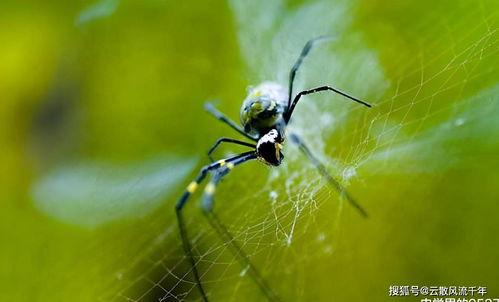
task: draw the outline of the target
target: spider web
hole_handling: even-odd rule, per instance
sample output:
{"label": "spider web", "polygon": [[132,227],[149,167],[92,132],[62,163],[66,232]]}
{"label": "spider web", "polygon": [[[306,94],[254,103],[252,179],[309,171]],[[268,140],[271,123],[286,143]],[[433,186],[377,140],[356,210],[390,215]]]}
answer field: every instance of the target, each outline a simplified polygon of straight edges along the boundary
{"label": "spider web", "polygon": [[[378,288],[369,287],[374,276],[379,276],[379,266],[372,264],[371,252],[380,257],[386,242],[376,243],[366,235],[392,229],[379,227],[387,218],[395,224],[409,217],[395,218],[389,214],[391,210],[412,209],[421,214],[427,205],[440,201],[430,195],[435,186],[427,180],[447,176],[450,169],[484,166],[469,159],[478,155],[497,163],[493,156],[498,149],[498,78],[499,30],[496,12],[487,11],[480,5],[471,7],[467,18],[474,18],[476,26],[469,28],[467,19],[453,19],[452,13],[444,17],[429,13],[419,29],[436,28],[421,47],[412,51],[412,57],[402,54],[390,58],[392,66],[399,66],[395,72],[383,69],[381,60],[363,35],[352,28],[353,18],[349,4],[320,1],[289,8],[281,1],[233,1],[229,2],[235,18],[242,56],[248,67],[246,75],[250,84],[270,80],[285,84],[291,66],[307,40],[326,33],[334,35],[335,42],[318,45],[306,59],[299,73],[295,91],[331,83],[336,87],[374,104],[374,109],[367,110],[338,96],[325,93],[310,97],[297,108],[291,130],[301,135],[334,176],[365,206],[372,218],[364,220],[328,186],[294,146],[287,144],[285,152],[286,160],[281,168],[267,170],[257,163],[250,163],[234,170],[217,191],[215,210],[234,237],[276,293],[284,300],[303,301],[353,297],[364,300],[374,293],[374,300],[385,300],[387,283],[374,281]],[[144,235],[147,242],[116,274],[102,301],[201,301],[181,244],[173,211],[166,222],[163,216],[151,222],[158,233]],[[241,265],[229,250],[229,244],[218,237],[200,212],[195,196],[184,212],[196,262],[209,297],[214,301],[257,301],[265,299]],[[398,189],[382,187],[380,179],[396,181]],[[390,279],[394,283],[410,279],[402,278]],[[404,262],[403,256],[390,255]],[[427,278],[445,282],[450,279]],[[442,200],[442,207],[452,204]],[[399,238],[402,245],[409,240]],[[444,209],[437,215],[447,215]],[[411,189],[416,182],[419,189]],[[469,140],[471,146],[462,143]]]}

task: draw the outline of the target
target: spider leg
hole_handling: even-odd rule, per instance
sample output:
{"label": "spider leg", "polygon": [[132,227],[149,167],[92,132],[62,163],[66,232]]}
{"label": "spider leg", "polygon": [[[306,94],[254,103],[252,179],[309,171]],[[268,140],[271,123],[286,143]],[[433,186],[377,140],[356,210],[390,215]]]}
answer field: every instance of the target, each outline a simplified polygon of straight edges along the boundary
{"label": "spider leg", "polygon": [[208,172],[219,168],[240,158],[244,158],[249,155],[254,153],[254,151],[243,153],[233,157],[215,162],[205,166],[201,170],[195,180],[190,183],[177,203],[175,207],[178,225],[183,244],[184,251],[187,255],[189,259],[196,282],[198,288],[205,302],[209,300],[208,299],[201,282],[194,258],[192,252],[192,248],[190,244],[187,231],[182,214],[182,210],[188,199],[196,190],[199,185],[206,177]]}
{"label": "spider leg", "polygon": [[326,40],[333,40],[333,37],[329,36],[319,36],[319,37],[312,39],[307,42],[302,50],[300,55],[290,71],[289,80],[289,89],[288,104],[287,109],[291,105],[292,95],[293,86],[295,77],[297,72],[301,65],[303,60],[308,54],[314,45],[318,42]]}
{"label": "spider leg", "polygon": [[308,90],[306,90],[302,91],[296,95],[291,105],[287,110],[284,115],[284,118],[286,122],[287,123],[290,119],[296,105],[301,98],[302,96],[310,94],[317,93],[323,91],[332,91],[343,96],[347,98],[363,105],[367,107],[371,107],[371,105],[363,101],[345,93],[339,90],[329,86],[323,86]]}
{"label": "spider leg", "polygon": [[225,142],[228,143],[232,143],[241,145],[253,148],[256,148],[256,145],[242,141],[230,138],[225,138],[225,137],[217,140],[213,146],[211,147],[207,153],[208,157],[210,158],[211,162],[214,162],[213,157],[212,159],[211,155],[220,144]]}
{"label": "spider leg", "polygon": [[359,203],[354,200],[342,185],[329,174],[323,164],[314,156],[310,150],[299,137],[295,134],[291,133],[290,138],[293,143],[297,144],[300,149],[304,154],[313,164],[318,170],[321,175],[327,180],[329,184],[339,192],[341,196],[347,200],[353,207],[357,209],[364,218],[367,218],[368,216],[367,212],[361,207]]}
{"label": "spider leg", "polygon": [[222,113],[216,109],[215,108],[211,103],[207,102],[204,106],[205,110],[212,114],[213,115],[218,119],[228,125],[235,130],[244,136],[252,140],[257,141],[257,138],[253,137],[245,132],[242,128],[242,127],[237,124],[233,121],[228,118]]}
{"label": "spider leg", "polygon": [[217,186],[221,179],[232,169],[236,166],[243,163],[256,158],[256,154],[248,155],[249,156],[232,161],[232,165],[228,164],[216,172],[205,188],[205,193],[202,202],[202,207],[206,216],[206,217],[211,225],[222,239],[229,244],[231,251],[237,258],[241,265],[246,268],[254,282],[255,282],[269,301],[279,301],[279,299],[258,271],[253,265],[245,252],[230,233],[227,228],[213,211],[213,197]]}

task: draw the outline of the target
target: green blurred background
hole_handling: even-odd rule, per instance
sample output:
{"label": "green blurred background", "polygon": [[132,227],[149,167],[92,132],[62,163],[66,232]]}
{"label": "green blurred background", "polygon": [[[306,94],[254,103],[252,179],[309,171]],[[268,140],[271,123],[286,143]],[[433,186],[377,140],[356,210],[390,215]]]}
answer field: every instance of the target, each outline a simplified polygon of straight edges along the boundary
{"label": "green blurred background", "polygon": [[[286,84],[287,73],[307,40],[322,34],[332,34],[337,41],[317,47],[306,61],[298,76],[297,89],[331,84],[376,105],[370,111],[328,93],[308,98],[297,108],[294,129],[306,139],[328,168],[366,208],[371,218],[364,219],[324,184],[313,169],[293,146],[286,146],[286,163],[276,171],[254,162],[237,169],[219,186],[215,210],[283,301],[420,301],[414,297],[388,297],[390,285],[449,286],[487,286],[490,298],[499,298],[499,225],[497,215],[499,207],[499,4],[496,0],[462,1],[211,1],[127,0],[23,2],[6,0],[0,4],[0,290],[0,301],[200,301],[177,231],[173,204],[201,165],[208,162],[204,152],[219,136],[240,137],[204,112],[201,105],[208,99],[218,99],[217,106],[236,121],[247,86],[269,80]],[[193,200],[186,210],[187,223],[204,284],[212,301],[259,301],[265,298],[227,248],[227,244],[214,234]],[[217,152],[218,158],[241,150],[236,146]]]}

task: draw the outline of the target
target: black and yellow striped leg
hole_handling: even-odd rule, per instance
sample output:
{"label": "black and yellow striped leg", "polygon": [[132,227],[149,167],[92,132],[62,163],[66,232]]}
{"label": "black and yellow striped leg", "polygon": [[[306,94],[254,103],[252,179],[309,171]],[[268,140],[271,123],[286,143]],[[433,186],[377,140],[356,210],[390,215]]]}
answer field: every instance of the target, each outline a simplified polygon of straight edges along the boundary
{"label": "black and yellow striped leg", "polygon": [[225,123],[238,132],[244,136],[252,140],[257,141],[258,139],[254,137],[253,137],[247,133],[237,124],[228,118],[222,113],[220,111],[216,110],[212,104],[208,102],[207,104],[206,102],[204,107],[206,111],[207,111],[216,117],[216,118]]}
{"label": "black and yellow striped leg", "polygon": [[176,209],[177,219],[182,240],[183,244],[184,251],[187,255],[189,259],[190,263],[196,282],[196,284],[204,301],[207,302],[208,300],[207,296],[201,283],[199,275],[194,258],[192,252],[192,248],[190,244],[188,236],[183,219],[183,217],[181,213],[181,209]]}
{"label": "black and yellow striped leg", "polygon": [[211,155],[218,147],[221,143],[231,143],[245,146],[250,147],[254,149],[256,149],[256,145],[242,141],[230,138],[228,138],[224,137],[217,140],[213,146],[211,147],[207,153],[208,156],[212,162],[214,162],[213,157],[212,159]]}
{"label": "black and yellow striped leg", "polygon": [[237,158],[226,160],[226,163],[218,169],[216,173],[214,173],[212,178],[208,184],[206,185],[203,197],[201,207],[206,211],[211,211],[213,206],[213,198],[215,191],[216,187],[221,179],[226,175],[236,166],[246,162],[257,158],[256,152],[252,151],[247,153],[243,156]]}
{"label": "black and yellow striped leg", "polygon": [[196,190],[200,184],[206,177],[208,172],[217,169],[226,165],[232,165],[231,161],[237,160],[241,158],[245,158],[249,155],[254,154],[254,151],[243,153],[228,159],[218,161],[203,167],[195,180],[190,183],[177,203],[175,207],[179,229],[183,244],[183,248],[189,259],[198,288],[202,296],[204,301],[208,301],[208,299],[201,282],[194,258],[192,253],[192,249],[181,211],[185,205],[188,199]]}
{"label": "black and yellow striped leg", "polygon": [[359,203],[354,200],[342,185],[331,176],[327,171],[323,164],[314,156],[310,150],[299,137],[295,134],[291,133],[289,136],[292,142],[298,145],[300,149],[304,154],[313,164],[317,168],[319,172],[328,182],[331,186],[339,192],[341,196],[347,200],[353,207],[357,209],[364,218],[367,218],[368,216],[367,212],[361,207]]}
{"label": "black and yellow striped leg", "polygon": [[223,177],[229,173],[235,166],[256,158],[256,155],[249,155],[249,156],[238,159],[231,162],[213,174],[212,178],[205,188],[205,190],[202,202],[202,207],[209,222],[223,240],[228,243],[232,253],[236,256],[241,265],[247,270],[250,276],[258,286],[269,301],[279,301],[279,299],[258,271],[253,265],[247,255],[229,232],[227,228],[213,211],[213,198],[216,188],[216,187]]}

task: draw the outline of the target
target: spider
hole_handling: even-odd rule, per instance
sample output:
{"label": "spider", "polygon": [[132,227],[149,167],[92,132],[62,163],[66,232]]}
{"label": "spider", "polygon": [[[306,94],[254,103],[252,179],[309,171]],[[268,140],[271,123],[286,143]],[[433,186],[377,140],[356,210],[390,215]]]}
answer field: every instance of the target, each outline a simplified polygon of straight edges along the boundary
{"label": "spider", "polygon": [[[242,265],[248,269],[249,274],[267,298],[272,301],[279,301],[278,297],[271,289],[224,225],[213,211],[214,195],[218,182],[235,167],[252,160],[257,160],[269,166],[279,166],[284,157],[281,151],[286,134],[286,128],[297,104],[303,96],[323,91],[331,91],[370,108],[370,104],[329,86],[323,86],[299,92],[293,98],[293,85],[296,74],[304,59],[317,42],[329,39],[326,35],[307,41],[300,55],[290,71],[288,89],[277,83],[265,82],[250,90],[241,107],[240,116],[242,127],[237,124],[215,109],[211,103],[205,103],[205,109],[215,117],[255,143],[250,143],[235,139],[225,137],[218,139],[208,151],[208,155],[212,162],[201,169],[198,175],[187,187],[175,207],[179,228],[184,250],[190,262],[197,287],[204,301],[209,301],[199,276],[183,218],[182,211],[188,199],[210,172],[213,176],[205,187],[201,205],[203,212],[218,235],[229,243],[229,247]],[[339,192],[362,216],[367,217],[366,212],[327,171],[325,167],[313,154],[300,137],[290,132],[289,137],[312,163],[331,186]],[[253,150],[227,158],[216,161],[212,160],[211,155],[221,143],[237,144],[248,147]]]}

